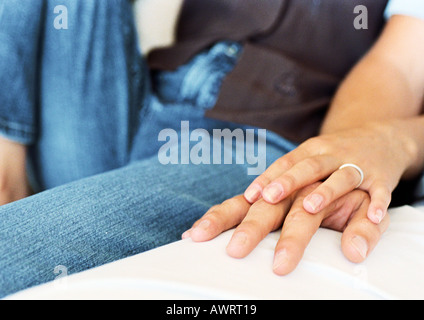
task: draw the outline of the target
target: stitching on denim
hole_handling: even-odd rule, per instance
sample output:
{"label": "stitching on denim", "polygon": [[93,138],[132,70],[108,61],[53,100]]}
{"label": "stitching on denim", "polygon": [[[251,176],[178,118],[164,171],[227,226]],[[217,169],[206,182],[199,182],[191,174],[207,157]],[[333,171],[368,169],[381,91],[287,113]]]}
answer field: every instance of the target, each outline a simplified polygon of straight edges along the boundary
{"label": "stitching on denim", "polygon": [[12,122],[0,117],[0,127],[1,127],[7,130],[19,131],[24,133],[26,134],[30,134],[30,135],[35,133],[35,131],[32,126],[19,123]]}
{"label": "stitching on denim", "polygon": [[0,119],[0,135],[1,135],[11,140],[18,142],[18,143],[29,144],[33,142],[35,134],[34,130],[28,126],[7,121],[1,118]]}

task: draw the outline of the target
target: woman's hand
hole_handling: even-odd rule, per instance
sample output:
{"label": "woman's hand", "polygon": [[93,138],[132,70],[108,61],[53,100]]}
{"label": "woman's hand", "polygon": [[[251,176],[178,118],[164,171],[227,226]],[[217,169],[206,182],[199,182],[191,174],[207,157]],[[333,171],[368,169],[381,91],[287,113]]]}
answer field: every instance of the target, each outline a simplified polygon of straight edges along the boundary
{"label": "woman's hand", "polygon": [[248,255],[269,233],[282,227],[281,235],[275,249],[273,269],[276,274],[285,275],[294,270],[300,261],[306,248],[312,237],[320,226],[343,232],[341,247],[346,257],[353,262],[362,262],[370,253],[377,244],[381,236],[389,225],[389,216],[385,217],[380,224],[376,225],[367,219],[367,210],[369,203],[369,196],[364,192],[355,190],[333,202],[318,214],[312,215],[305,211],[303,205],[305,197],[313,190],[320,187],[320,183],[305,188],[275,205],[267,203],[262,199],[257,201],[253,204],[248,203],[242,194],[213,207],[187,231],[183,234],[183,238],[191,237],[193,241],[200,242],[210,240],[225,231],[237,226],[226,250],[231,257],[242,258]]}
{"label": "woman's hand", "polygon": [[29,190],[26,173],[26,147],[6,139],[0,137],[0,206],[23,198],[29,196]]}
{"label": "woman's hand", "polygon": [[314,214],[339,197],[354,189],[362,179],[360,174],[353,166],[338,170],[343,164],[355,164],[364,172],[364,180],[359,189],[370,192],[371,200],[368,216],[373,222],[378,223],[386,213],[391,199],[391,194],[401,178],[411,177],[423,169],[424,155],[422,146],[424,142],[423,117],[417,117],[422,114],[424,91],[424,41],[416,41],[424,38],[424,20],[401,15],[396,15],[389,20],[378,40],[369,51],[352,69],[338,88],[321,128],[320,136],[307,141],[294,151],[277,161],[246,190],[245,197],[251,204],[261,197],[271,203],[278,203],[297,190],[312,183],[325,179],[325,183],[305,198],[304,208]]}
{"label": "woman's hand", "polygon": [[[391,200],[391,194],[400,181],[401,177],[417,173],[419,169],[415,168],[413,164],[417,162],[418,146],[406,133],[405,125],[409,122],[400,122],[371,123],[359,128],[350,129],[320,136],[308,140],[293,151],[282,157],[274,163],[248,187],[244,194],[247,201],[252,204],[261,198],[271,204],[279,203],[300,189],[313,183],[324,180],[324,182],[310,192],[304,199],[303,206],[307,212],[317,214],[337,199],[357,188],[360,182],[360,189],[368,192],[371,198],[371,202],[367,213],[370,220],[378,224],[385,216]],[[354,164],[363,170],[364,176],[361,184],[361,173],[351,166],[338,170],[343,164]]]}

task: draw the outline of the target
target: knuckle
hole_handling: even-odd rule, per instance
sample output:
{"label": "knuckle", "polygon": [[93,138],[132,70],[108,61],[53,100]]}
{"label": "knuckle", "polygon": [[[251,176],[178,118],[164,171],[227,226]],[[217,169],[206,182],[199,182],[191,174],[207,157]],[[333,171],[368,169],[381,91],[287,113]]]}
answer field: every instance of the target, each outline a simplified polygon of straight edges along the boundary
{"label": "knuckle", "polygon": [[323,138],[321,137],[313,137],[309,139],[304,143],[309,147],[317,146],[321,145]]}
{"label": "knuckle", "polygon": [[305,213],[302,209],[298,208],[294,208],[296,209],[292,209],[285,219],[285,223],[289,224],[303,219],[307,213]]}
{"label": "knuckle", "polygon": [[295,188],[296,188],[298,182],[296,177],[293,174],[287,173],[282,177],[281,182],[288,190],[292,190]]}
{"label": "knuckle", "polygon": [[242,208],[245,201],[243,196],[238,196],[226,200],[220,205],[215,207],[215,212],[219,213],[220,214],[227,214],[236,211],[238,211],[241,206]]}
{"label": "knuckle", "polygon": [[392,196],[392,192],[388,186],[390,184],[384,181],[375,181],[371,186],[370,191],[374,194],[376,194],[380,196],[381,197],[390,197]]}
{"label": "knuckle", "polygon": [[366,191],[364,191],[360,189],[355,189],[350,193],[353,198],[356,202],[361,203],[365,202],[369,203],[371,199],[370,194]]}
{"label": "knuckle", "polygon": [[328,200],[332,200],[335,199],[336,195],[336,193],[334,189],[329,186],[325,184],[322,184],[319,188],[319,194],[321,194],[324,198]]}
{"label": "knuckle", "polygon": [[219,221],[219,211],[217,210],[213,210],[215,211],[211,211],[205,214],[199,221],[200,222],[204,220],[208,220],[213,223],[215,223]]}
{"label": "knuckle", "polygon": [[237,198],[232,198],[228,199],[224,201],[223,201],[221,205],[215,206],[215,209],[233,207],[231,206],[235,206],[238,202]]}
{"label": "knuckle", "polygon": [[207,214],[210,213],[214,212],[219,209],[220,205],[215,205],[210,208],[209,209],[207,212]]}
{"label": "knuckle", "polygon": [[315,137],[311,138],[307,141],[307,145],[311,150],[315,150],[315,152],[321,154],[326,153],[328,149],[328,144],[327,139],[325,136],[321,136],[319,137]]}
{"label": "knuckle", "polygon": [[315,158],[309,158],[305,160],[305,163],[307,167],[308,167],[311,174],[315,176],[320,174],[322,171],[323,170],[321,161]]}
{"label": "knuckle", "polygon": [[255,183],[259,184],[262,188],[269,184],[272,180],[268,173],[266,172],[264,172],[264,173],[255,179],[254,182]]}
{"label": "knuckle", "polygon": [[232,208],[234,208],[236,207],[238,203],[236,199],[235,198],[231,198],[231,199],[226,200],[222,203],[214,208],[211,213],[212,213],[216,216],[220,216],[225,215],[229,212],[231,212]]}
{"label": "knuckle", "polygon": [[351,168],[348,169],[350,170],[345,170],[344,174],[344,178],[346,182],[348,185],[356,187],[358,184],[360,180],[360,178],[359,174],[355,169]]}
{"label": "knuckle", "polygon": [[243,221],[243,222],[238,229],[240,230],[238,231],[242,231],[247,234],[254,235],[258,236],[261,239],[265,238],[268,234],[269,230],[268,230],[264,227],[263,223],[255,219],[247,219]]}
{"label": "knuckle", "polygon": [[289,169],[295,164],[293,160],[288,156],[285,156],[278,159],[277,162],[278,167],[279,167],[284,170],[288,170]]}
{"label": "knuckle", "polygon": [[219,221],[223,215],[225,215],[226,208],[222,203],[221,205],[217,205],[212,207],[204,216],[201,220],[206,219],[210,220],[215,223],[219,222]]}

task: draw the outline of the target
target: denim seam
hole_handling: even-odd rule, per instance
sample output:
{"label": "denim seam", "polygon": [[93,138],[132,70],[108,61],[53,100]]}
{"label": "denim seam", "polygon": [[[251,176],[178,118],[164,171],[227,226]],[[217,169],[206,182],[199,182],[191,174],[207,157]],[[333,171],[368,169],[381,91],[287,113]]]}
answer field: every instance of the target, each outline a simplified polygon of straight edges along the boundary
{"label": "denim seam", "polygon": [[30,126],[22,124],[11,122],[4,119],[0,117],[0,133],[1,133],[9,138],[25,144],[30,143],[34,140],[35,130],[30,127]]}

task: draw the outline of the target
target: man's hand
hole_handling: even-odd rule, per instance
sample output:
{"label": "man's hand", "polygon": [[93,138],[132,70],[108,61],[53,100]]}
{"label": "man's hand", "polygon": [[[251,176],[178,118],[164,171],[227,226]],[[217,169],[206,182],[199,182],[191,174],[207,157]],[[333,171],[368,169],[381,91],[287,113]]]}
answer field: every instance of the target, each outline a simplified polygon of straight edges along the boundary
{"label": "man's hand", "polygon": [[187,231],[183,234],[183,238],[191,237],[193,241],[199,242],[211,240],[223,232],[237,226],[227,248],[227,253],[234,258],[242,258],[248,255],[269,233],[282,227],[281,235],[275,249],[273,269],[276,274],[285,275],[294,270],[300,261],[306,248],[312,237],[320,226],[343,232],[341,247],[345,255],[350,261],[358,263],[364,260],[377,244],[381,236],[389,226],[389,217],[385,216],[380,224],[374,224],[367,217],[367,211],[370,200],[368,194],[359,190],[353,191],[333,202],[319,213],[312,215],[306,211],[303,206],[304,198],[313,190],[319,186],[319,182],[301,190],[296,194],[276,204],[270,204],[261,199],[250,205],[242,194],[213,207]]}
{"label": "man's hand", "polygon": [[0,206],[26,197],[29,195],[29,190],[26,173],[26,147],[6,139],[0,137]]}

